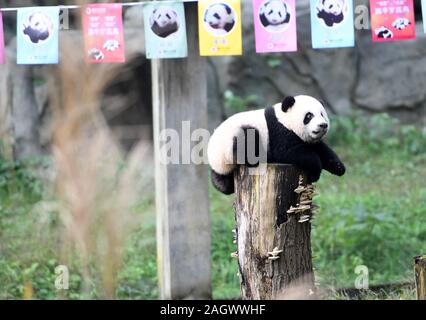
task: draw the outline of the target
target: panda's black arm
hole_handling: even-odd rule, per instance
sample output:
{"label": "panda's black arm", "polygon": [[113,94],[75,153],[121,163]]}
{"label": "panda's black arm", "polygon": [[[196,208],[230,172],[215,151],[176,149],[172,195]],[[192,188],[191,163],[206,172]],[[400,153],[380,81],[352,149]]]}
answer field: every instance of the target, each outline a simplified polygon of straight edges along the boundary
{"label": "panda's black arm", "polygon": [[298,167],[306,172],[307,176],[307,182],[311,183],[319,180],[322,168],[321,161],[317,153],[306,144],[300,144],[291,148],[286,152],[274,156],[275,162],[282,163],[292,164]]}
{"label": "panda's black arm", "polygon": [[321,141],[313,145],[313,148],[321,160],[322,168],[337,176],[341,176],[345,173],[346,169],[342,161],[338,157],[336,153],[325,143],[325,142]]}

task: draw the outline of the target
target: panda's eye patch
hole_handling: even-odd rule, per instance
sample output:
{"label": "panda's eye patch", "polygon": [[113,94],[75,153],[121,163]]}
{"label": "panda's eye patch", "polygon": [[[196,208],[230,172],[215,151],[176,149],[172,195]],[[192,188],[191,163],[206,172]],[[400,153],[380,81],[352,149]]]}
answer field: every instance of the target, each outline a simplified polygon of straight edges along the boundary
{"label": "panda's eye patch", "polygon": [[273,12],[273,10],[270,10],[268,14],[269,15],[271,15]]}
{"label": "panda's eye patch", "polygon": [[166,17],[169,19],[171,19],[171,16],[168,14],[166,14]]}
{"label": "panda's eye patch", "polygon": [[279,16],[282,17],[281,11],[280,13],[279,11]]}
{"label": "panda's eye patch", "polygon": [[304,125],[306,125],[312,120],[313,116],[314,115],[310,112],[309,112],[305,115],[304,122],[303,120]]}
{"label": "panda's eye patch", "polygon": [[220,19],[220,15],[217,13],[216,12],[213,16],[217,19]]}

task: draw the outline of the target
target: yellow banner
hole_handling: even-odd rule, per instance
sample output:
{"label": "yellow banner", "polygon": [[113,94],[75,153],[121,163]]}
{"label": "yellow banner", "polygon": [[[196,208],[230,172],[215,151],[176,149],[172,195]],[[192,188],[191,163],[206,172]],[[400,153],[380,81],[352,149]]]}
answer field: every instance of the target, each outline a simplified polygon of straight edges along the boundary
{"label": "yellow banner", "polygon": [[242,55],[242,39],[241,16],[241,0],[202,0],[198,2],[199,22],[199,32],[200,56],[215,56],[238,55]]}

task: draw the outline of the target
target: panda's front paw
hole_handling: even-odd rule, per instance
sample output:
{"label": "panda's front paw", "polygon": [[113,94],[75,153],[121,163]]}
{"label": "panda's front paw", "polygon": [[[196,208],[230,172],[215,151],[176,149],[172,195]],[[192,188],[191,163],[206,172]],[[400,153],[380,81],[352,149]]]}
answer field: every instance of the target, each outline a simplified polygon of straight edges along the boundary
{"label": "panda's front paw", "polygon": [[320,177],[321,173],[321,171],[313,172],[312,171],[307,173],[307,183],[310,184],[318,181]]}
{"label": "panda's front paw", "polygon": [[343,176],[345,174],[346,170],[345,165],[339,160],[335,160],[337,161],[333,161],[331,165],[333,169],[333,173],[338,176]]}

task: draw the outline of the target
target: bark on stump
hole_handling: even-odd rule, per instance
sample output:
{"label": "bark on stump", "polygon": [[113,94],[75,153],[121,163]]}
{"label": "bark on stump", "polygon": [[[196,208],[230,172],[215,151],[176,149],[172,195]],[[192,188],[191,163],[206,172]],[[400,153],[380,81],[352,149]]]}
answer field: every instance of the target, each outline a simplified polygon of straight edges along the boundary
{"label": "bark on stump", "polygon": [[415,264],[415,277],[417,293],[417,299],[420,300],[426,300],[426,255],[422,255],[424,256],[417,256],[414,258]]}
{"label": "bark on stump", "polygon": [[[232,255],[238,258],[242,299],[262,299],[303,298],[308,299],[313,297],[314,283],[310,237],[311,229],[310,218],[312,214],[312,207],[308,198],[312,199],[313,190],[311,186],[306,187],[306,181],[304,173],[296,167],[289,165],[267,165],[261,173],[262,167],[252,169],[241,165],[235,176],[235,188],[236,192],[235,211],[237,227],[236,231],[238,252]],[[294,212],[287,213],[289,209]]]}

